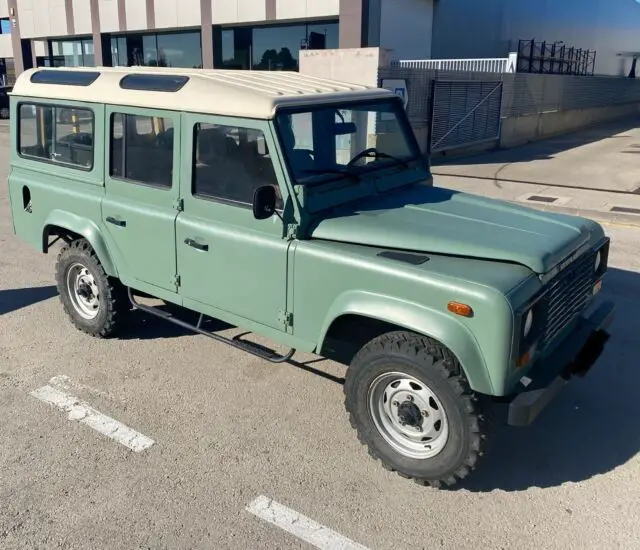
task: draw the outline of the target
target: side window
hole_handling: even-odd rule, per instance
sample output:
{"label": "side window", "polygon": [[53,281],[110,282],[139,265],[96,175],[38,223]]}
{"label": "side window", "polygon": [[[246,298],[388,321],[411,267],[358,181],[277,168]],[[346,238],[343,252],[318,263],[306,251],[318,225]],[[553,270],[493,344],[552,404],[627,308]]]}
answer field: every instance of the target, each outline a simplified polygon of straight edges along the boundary
{"label": "side window", "polygon": [[282,209],[283,203],[275,172],[264,134],[259,130],[201,123],[194,126],[193,194],[200,197],[216,199],[245,206],[252,204],[255,189],[262,186],[271,185],[275,187],[277,198],[277,208]]}
{"label": "side window", "polygon": [[111,119],[110,176],[115,179],[122,179],[161,188],[170,188],[172,184],[174,141],[173,136],[173,122],[169,118],[134,115],[119,113],[113,113]]}
{"label": "side window", "polygon": [[21,156],[40,160],[56,164],[88,170],[92,170],[94,159],[94,115],[90,109],[44,105],[27,104],[21,103],[19,109],[19,136],[18,151]]}

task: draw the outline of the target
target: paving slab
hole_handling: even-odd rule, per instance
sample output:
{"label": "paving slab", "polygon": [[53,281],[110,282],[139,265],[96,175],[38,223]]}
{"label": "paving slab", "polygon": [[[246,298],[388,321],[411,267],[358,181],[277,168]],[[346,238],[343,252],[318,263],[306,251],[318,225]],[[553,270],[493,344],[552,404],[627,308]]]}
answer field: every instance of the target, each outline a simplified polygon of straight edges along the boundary
{"label": "paving slab", "polygon": [[521,183],[629,193],[640,192],[640,119],[629,119],[596,126],[586,130],[549,139],[510,149],[500,150],[443,161],[433,166],[433,174],[499,181],[508,181]]}

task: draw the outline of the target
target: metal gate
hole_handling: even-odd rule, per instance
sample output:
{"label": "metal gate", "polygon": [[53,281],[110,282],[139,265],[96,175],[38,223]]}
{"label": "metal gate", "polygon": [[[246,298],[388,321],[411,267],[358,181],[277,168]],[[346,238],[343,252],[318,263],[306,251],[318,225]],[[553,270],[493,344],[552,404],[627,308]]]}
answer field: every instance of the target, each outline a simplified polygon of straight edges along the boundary
{"label": "metal gate", "polygon": [[438,152],[498,139],[500,135],[503,88],[503,81],[490,81],[468,80],[447,81],[433,80],[431,114],[431,123],[429,145],[430,153]]}

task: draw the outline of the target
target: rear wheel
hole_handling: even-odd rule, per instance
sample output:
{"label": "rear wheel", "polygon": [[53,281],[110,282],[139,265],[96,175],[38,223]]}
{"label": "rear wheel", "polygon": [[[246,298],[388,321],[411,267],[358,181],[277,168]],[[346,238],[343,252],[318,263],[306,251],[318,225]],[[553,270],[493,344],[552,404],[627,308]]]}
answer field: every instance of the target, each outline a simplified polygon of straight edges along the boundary
{"label": "rear wheel", "polygon": [[474,470],[479,459],[485,452],[491,431],[490,402],[472,392],[457,360],[447,348],[426,337],[408,332],[393,332],[378,337],[363,347],[355,357],[347,373],[345,385],[345,403],[352,425],[357,431],[360,441],[368,447],[371,456],[380,460],[386,468],[422,484],[436,487],[453,485],[465,478]]}
{"label": "rear wheel", "polygon": [[61,248],[56,266],[56,278],[59,295],[65,311],[73,323],[79,330],[98,337],[108,337],[116,332],[121,318],[129,309],[125,289],[118,280],[108,277],[90,244],[83,238]]}
{"label": "rear wheel", "polygon": [[3,108],[0,108],[0,119],[8,119],[10,115],[10,113],[9,108]]}

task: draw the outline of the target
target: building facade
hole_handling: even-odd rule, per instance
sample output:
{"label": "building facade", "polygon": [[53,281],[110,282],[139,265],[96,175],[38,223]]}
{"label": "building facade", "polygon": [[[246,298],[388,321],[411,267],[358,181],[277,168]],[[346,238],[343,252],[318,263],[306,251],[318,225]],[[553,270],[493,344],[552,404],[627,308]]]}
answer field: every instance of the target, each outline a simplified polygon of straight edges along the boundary
{"label": "building facade", "polygon": [[628,77],[634,55],[640,53],[640,0],[538,0],[534,2],[519,2],[511,0],[437,0],[435,4],[434,17],[437,23],[433,28],[432,53],[434,58],[504,57],[510,52],[517,51],[519,39],[546,43],[546,49],[555,46],[557,52],[563,46],[595,52],[595,74]]}
{"label": "building facade", "polygon": [[395,49],[403,56],[429,56],[431,44],[430,34],[434,0],[0,0],[0,60],[15,67],[16,73],[34,66],[145,65],[266,70],[297,70],[300,49],[350,48],[382,45]]}
{"label": "building facade", "polygon": [[297,70],[300,49],[347,48],[379,46],[393,51],[393,57],[401,59],[504,57],[517,50],[519,40],[544,42],[547,47],[564,47],[595,51],[595,74],[628,76],[635,56],[640,56],[640,0],[540,0],[534,3],[509,0],[306,0],[0,0],[0,80],[33,66],[116,65],[149,65],[266,70]]}

